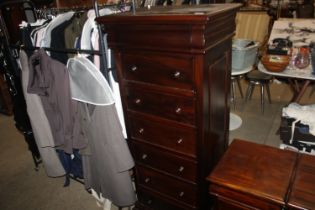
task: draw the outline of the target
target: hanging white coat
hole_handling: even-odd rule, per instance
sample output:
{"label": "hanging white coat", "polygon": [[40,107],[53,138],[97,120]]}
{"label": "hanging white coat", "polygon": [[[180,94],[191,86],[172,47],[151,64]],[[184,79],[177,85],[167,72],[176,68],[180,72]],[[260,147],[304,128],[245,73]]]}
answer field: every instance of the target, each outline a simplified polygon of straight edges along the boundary
{"label": "hanging white coat", "polygon": [[85,183],[104,197],[110,200],[117,206],[129,206],[135,204],[136,198],[129,171],[134,166],[134,162],[129,150],[127,143],[122,134],[122,128],[119,121],[111,90],[105,79],[99,70],[87,59],[83,57],[70,58],[67,65],[70,77],[70,86],[72,99],[80,101],[78,113],[84,133],[88,141],[88,148],[82,153]]}

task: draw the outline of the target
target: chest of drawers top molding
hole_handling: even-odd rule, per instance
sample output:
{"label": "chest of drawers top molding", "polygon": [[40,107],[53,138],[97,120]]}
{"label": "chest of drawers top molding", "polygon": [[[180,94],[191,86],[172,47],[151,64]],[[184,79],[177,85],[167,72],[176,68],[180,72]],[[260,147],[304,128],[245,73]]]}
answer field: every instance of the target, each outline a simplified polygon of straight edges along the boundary
{"label": "chest of drawers top molding", "polygon": [[[108,39],[110,48],[131,49],[144,49],[158,51],[164,51],[186,53],[204,53],[209,47],[225,37],[234,33],[235,23],[234,14],[239,8],[241,4],[205,4],[207,5],[183,6],[153,7],[150,9],[145,8],[137,10],[135,14],[131,12],[112,15],[110,17],[104,16],[97,18],[97,21],[104,25],[106,33],[109,34]],[[150,39],[143,38],[150,37]]]}

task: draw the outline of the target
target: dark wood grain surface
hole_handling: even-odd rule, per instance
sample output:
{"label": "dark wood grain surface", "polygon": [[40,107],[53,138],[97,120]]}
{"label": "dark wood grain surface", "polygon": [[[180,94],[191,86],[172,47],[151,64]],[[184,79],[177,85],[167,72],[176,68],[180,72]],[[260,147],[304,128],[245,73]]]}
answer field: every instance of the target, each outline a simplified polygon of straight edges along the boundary
{"label": "dark wood grain surface", "polygon": [[106,16],[97,19],[104,27],[105,32],[108,33],[108,44],[114,53],[127,128],[129,145],[136,162],[135,176],[138,199],[134,210],[196,210],[208,210],[210,206],[208,195],[208,183],[205,178],[225,151],[228,141],[229,103],[231,60],[231,46],[235,28],[235,16],[240,4],[225,4],[223,5],[206,5],[183,7],[168,7],[136,10],[136,14],[128,13]]}
{"label": "dark wood grain surface", "polygon": [[289,198],[288,205],[291,209],[315,209],[315,157],[310,155],[305,154],[300,156],[298,164],[296,171],[295,179],[294,180]]}
{"label": "dark wood grain surface", "polygon": [[169,151],[173,153],[177,153],[194,158],[196,158],[196,152],[197,154],[196,145],[197,144],[196,137],[196,131],[195,127],[187,125],[181,124],[167,120],[153,117],[148,115],[131,112],[129,112],[128,120],[132,122],[130,130],[131,134],[131,138],[137,141],[144,142],[153,146],[162,148]]}
{"label": "dark wood grain surface", "polygon": [[[208,179],[213,184],[212,189],[210,186],[210,193],[219,195],[224,197],[233,198],[235,201],[242,202],[251,206],[259,205],[260,209],[277,209],[277,207],[267,207],[266,203],[272,203],[276,205],[283,206],[285,205],[288,188],[290,185],[294,169],[296,163],[297,153],[291,151],[283,150],[267,146],[239,140],[234,140],[225,154]],[[259,200],[263,200],[263,202],[258,202]],[[257,202],[253,202],[256,198]]]}
{"label": "dark wood grain surface", "polygon": [[133,142],[133,147],[134,145],[135,151],[134,156],[136,161],[140,164],[144,166],[154,168],[165,172],[171,175],[176,177],[181,178],[185,181],[193,183],[196,183],[197,179],[197,166],[196,161],[185,158],[181,156],[175,155],[171,153],[164,150],[160,150],[153,147],[148,146],[144,144]]}

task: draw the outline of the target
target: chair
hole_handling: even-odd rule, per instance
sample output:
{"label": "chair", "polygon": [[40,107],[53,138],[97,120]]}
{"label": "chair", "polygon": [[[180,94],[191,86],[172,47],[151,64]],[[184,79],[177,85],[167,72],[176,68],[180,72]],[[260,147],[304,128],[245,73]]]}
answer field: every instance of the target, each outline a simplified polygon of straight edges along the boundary
{"label": "chair", "polygon": [[[236,18],[236,33],[235,38],[250,39],[256,41],[260,43],[258,53],[258,57],[259,57],[265,46],[268,40],[270,29],[270,17],[266,11],[250,12],[242,11],[237,13]],[[255,85],[260,85],[262,95],[261,96],[262,100],[261,101],[261,106],[262,114],[264,111],[264,87],[266,86],[267,91],[269,100],[271,103],[270,94],[269,84],[272,79],[272,77],[263,73],[256,71],[251,71],[246,74],[246,77],[249,83],[247,89],[246,100],[248,100],[252,94]],[[232,89],[233,87],[233,81],[232,83]]]}
{"label": "chair", "polygon": [[261,112],[264,113],[264,94],[265,86],[267,91],[269,102],[270,104],[271,102],[271,98],[270,89],[269,85],[273,78],[271,75],[268,75],[261,72],[257,70],[253,70],[255,71],[252,71],[248,74],[247,75],[248,81],[249,79],[249,84],[246,93],[245,101],[246,99],[246,101],[251,98],[255,85],[259,85],[260,86],[261,100]]}
{"label": "chair", "polygon": [[236,91],[236,85],[237,85],[242,98],[243,98],[243,92],[240,84],[240,80],[242,77],[244,75],[252,70],[252,67],[247,67],[249,68],[241,69],[233,69],[232,67],[231,78],[231,101],[232,99],[234,110],[236,107],[236,99],[235,95]]}

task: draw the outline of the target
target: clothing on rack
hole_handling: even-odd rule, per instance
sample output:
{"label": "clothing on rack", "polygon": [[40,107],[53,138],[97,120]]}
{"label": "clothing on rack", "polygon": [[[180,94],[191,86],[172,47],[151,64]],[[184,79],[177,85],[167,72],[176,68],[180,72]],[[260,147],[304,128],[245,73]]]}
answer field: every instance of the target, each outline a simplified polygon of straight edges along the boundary
{"label": "clothing on rack", "polygon": [[[59,53],[63,49],[67,50],[67,48],[63,45],[67,45],[64,43],[71,43],[75,40],[81,44],[83,44],[89,50],[98,52],[99,48],[99,33],[98,29],[94,20],[95,16],[95,11],[89,11],[86,15],[90,17],[85,21],[84,26],[80,37],[77,36],[83,24],[85,18],[80,18],[79,16],[83,17],[86,13],[78,12],[80,13],[69,12],[59,15],[47,24],[48,21],[44,21],[38,20],[36,23],[28,25],[24,24],[22,26],[23,36],[23,40],[25,40],[25,46],[30,48],[31,42],[35,44],[40,42],[41,46],[48,46],[48,42],[49,43],[53,44],[53,48],[57,46],[58,52],[57,54],[55,50],[49,51],[51,57],[63,63],[67,61],[68,57],[66,53]],[[116,96],[117,105],[121,105],[116,107],[120,109],[119,114],[121,121],[122,126],[125,127],[123,120],[121,104],[119,94],[119,90],[116,83],[114,91],[118,93],[118,97]],[[95,54],[94,56],[87,56],[90,54],[85,54],[88,58],[92,60],[97,64],[99,69],[105,69],[106,63],[101,65],[100,62],[99,56]],[[57,36],[61,34],[67,35],[65,34],[75,30],[75,33],[70,40],[64,38],[67,36]],[[105,8],[100,11],[102,15],[106,14],[110,14],[114,12],[114,10]],[[46,25],[47,26],[40,26],[40,22]],[[82,49],[82,45],[78,47]],[[124,129],[124,133],[126,133],[125,128]],[[75,14],[81,14],[78,16]],[[73,27],[74,24],[77,27]],[[58,37],[58,39],[54,38]]]}
{"label": "clothing on rack", "polygon": [[30,120],[36,143],[40,153],[41,158],[43,162],[45,170],[47,175],[51,177],[56,177],[65,175],[65,171],[59,159],[55,149],[55,145],[52,134],[50,126],[48,120],[44,111],[42,103],[38,95],[29,93],[27,93],[27,88],[29,80],[29,71],[28,58],[25,52],[22,50],[20,53],[20,58],[22,73],[22,82],[23,92],[26,100],[27,106],[27,112],[30,118]]}
{"label": "clothing on rack", "polygon": [[4,73],[3,77],[4,76],[8,85],[12,99],[13,105],[13,110],[15,125],[18,130],[24,135],[24,138],[32,155],[36,169],[41,161],[39,152],[35,142],[31,127],[30,122],[26,109],[26,105],[21,83],[20,70],[16,61],[17,55],[17,51],[10,48],[10,43],[16,43],[18,39],[18,28],[14,27],[24,18],[28,18],[23,15],[25,6],[19,5],[19,1],[7,1],[0,3],[0,60],[2,69]]}
{"label": "clothing on rack", "polygon": [[114,103],[114,99],[110,88],[104,77],[96,67],[85,57],[70,58],[67,65],[70,76],[71,95],[74,100],[80,101],[79,106],[79,112],[81,124],[84,131],[85,135],[89,141],[88,148],[82,152],[83,163],[85,175],[85,183],[99,194],[112,201],[115,205],[122,206],[128,206],[135,203],[136,198],[129,171],[134,166],[134,162],[129,150],[127,143],[122,134],[122,130]]}
{"label": "clothing on rack", "polygon": [[105,41],[105,49],[107,61],[107,65],[109,70],[109,83],[111,84],[111,88],[113,93],[113,95],[115,102],[115,106],[117,111],[118,117],[122,127],[122,131],[125,139],[127,139],[127,135],[124,117],[122,104],[120,90],[117,78],[116,71],[114,71],[114,66],[115,64],[113,60],[112,62],[112,57],[111,52],[112,52],[109,48],[108,50],[107,41],[107,34],[105,34],[103,38]]}
{"label": "clothing on rack", "polygon": [[52,37],[51,33],[53,29],[57,27],[59,25],[71,19],[75,13],[76,12],[70,11],[62,14],[60,14],[49,23],[46,28],[45,31],[43,38],[42,37],[41,47],[49,47],[53,44],[51,39]]}
{"label": "clothing on rack", "polygon": [[[129,206],[135,203],[136,197],[129,170],[134,167],[134,161],[131,155],[126,141],[124,137],[125,131],[122,113],[122,107],[119,115],[116,107],[121,107],[120,95],[113,95],[109,82],[114,84],[113,90],[119,94],[118,84],[114,80],[113,73],[106,72],[111,80],[107,81],[102,73],[107,65],[113,66],[97,55],[104,50],[109,51],[100,46],[106,38],[99,29],[95,22],[95,12],[70,12],[57,15],[53,20],[39,21],[35,24],[25,24],[21,27],[24,32],[25,48],[33,49],[39,45],[47,50],[39,49],[30,56],[28,70],[29,75],[23,72],[29,78],[25,95],[36,96],[42,105],[42,110],[46,118],[46,131],[50,126],[50,140],[54,141],[46,147],[42,148],[43,140],[43,134],[37,130],[41,125],[36,125],[35,119],[41,118],[33,109],[29,110],[36,132],[36,139],[45,159],[44,164],[49,170],[51,165],[56,164],[48,161],[45,152],[50,151],[49,155],[54,155],[53,159],[59,158],[59,163],[66,174],[65,187],[69,184],[70,175],[81,178],[83,169],[84,183],[87,189],[92,189],[100,196],[106,198],[118,206]],[[68,58],[73,56],[74,48],[86,50],[81,57]],[[101,15],[112,14],[115,10],[106,8],[100,11]],[[22,56],[28,57],[24,51]],[[68,60],[68,68],[64,65]],[[80,168],[81,160],[84,166]],[[53,174],[54,170],[46,173]],[[26,51],[31,54],[32,50]],[[26,63],[24,59],[23,66]],[[33,102],[28,101],[31,105]]]}
{"label": "clothing on rack", "polygon": [[74,119],[77,108],[77,104],[72,100],[70,95],[69,76],[65,65],[49,57],[43,49],[41,49],[33,54],[30,58],[30,68],[28,90],[27,88],[28,93],[36,94],[40,96],[46,114],[49,121],[56,146],[60,146],[64,151],[70,154],[72,153],[72,149],[80,149],[86,147],[87,143],[80,133],[79,129],[75,129]]}
{"label": "clothing on rack", "polygon": [[[34,24],[26,25],[25,23],[20,25],[23,31],[25,27],[30,28],[30,35],[34,47],[50,48],[59,49],[50,51],[48,53],[51,57],[65,64],[66,64],[68,58],[73,57],[73,53],[69,53],[59,52],[63,49],[72,49],[96,51],[100,50],[99,45],[100,39],[98,27],[94,20],[95,18],[95,12],[91,10],[87,12],[81,11],[74,12],[70,11],[63,14],[59,14],[50,21],[50,20],[43,21],[39,20]],[[90,59],[100,68],[103,73],[106,68],[106,63],[102,64],[99,53],[95,53],[94,56],[89,53],[81,52]],[[105,8],[100,10],[101,15],[116,13],[117,10]],[[42,22],[42,27],[40,24]]]}
{"label": "clothing on rack", "polygon": [[[87,17],[87,12],[77,12],[73,17],[73,18],[70,24],[65,28],[64,33],[65,38],[66,36],[65,43],[65,48],[70,49],[75,47],[79,37],[80,37],[85,21],[86,23]],[[70,58],[74,56],[74,54],[68,54],[69,59]]]}
{"label": "clothing on rack", "polygon": [[78,180],[79,179],[83,179],[83,176],[82,159],[78,149],[73,149],[73,153],[71,154],[66,153],[62,150],[56,149],[57,152],[60,160],[66,172],[64,187],[66,187],[70,185],[70,179],[71,175],[72,175],[74,179]]}
{"label": "clothing on rack", "polygon": [[[96,15],[95,16],[95,11],[91,10],[87,13],[88,18],[84,25],[82,32],[81,41],[81,49],[93,49],[92,47],[91,38],[93,31],[97,31],[97,25],[94,19],[95,19]],[[116,12],[116,10],[108,9],[109,8],[105,8],[100,10],[100,15],[107,15],[112,14]]]}
{"label": "clothing on rack", "polygon": [[[53,46],[58,49],[66,48],[65,45],[65,39],[66,41],[65,33],[64,33],[66,28],[72,23],[74,15],[70,20],[67,20],[61,23],[52,30],[50,35],[51,37],[51,42],[50,46],[54,45]],[[69,57],[68,56],[66,53],[54,52],[56,51],[51,51],[50,53],[50,57],[59,61],[64,64],[66,64]]]}

